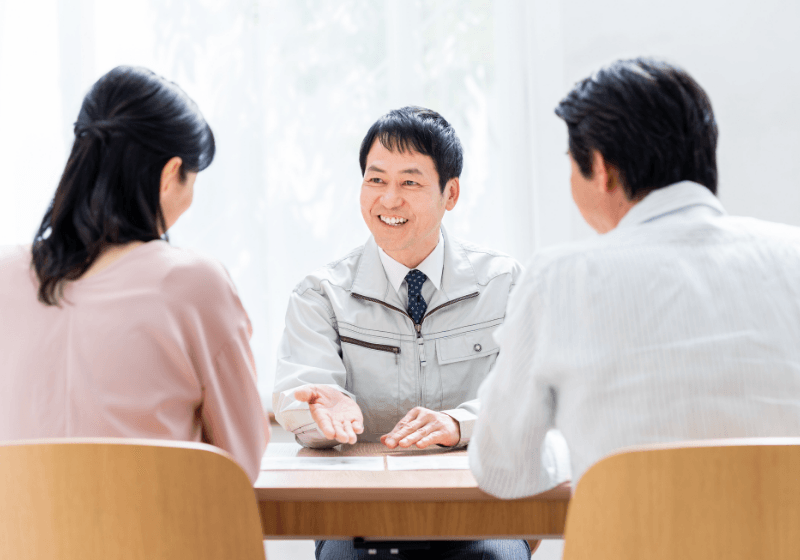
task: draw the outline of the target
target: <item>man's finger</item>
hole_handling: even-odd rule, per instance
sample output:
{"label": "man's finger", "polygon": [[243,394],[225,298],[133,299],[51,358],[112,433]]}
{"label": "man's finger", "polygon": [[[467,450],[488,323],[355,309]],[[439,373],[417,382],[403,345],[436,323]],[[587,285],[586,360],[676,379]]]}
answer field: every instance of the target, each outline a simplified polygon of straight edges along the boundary
{"label": "man's finger", "polygon": [[407,434],[401,432],[409,423],[418,418],[422,409],[418,407],[415,407],[408,412],[395,426],[389,433],[381,437],[381,442],[391,449],[394,449],[397,445],[400,439]]}
{"label": "man's finger", "polygon": [[382,443],[386,445],[391,448],[393,448],[397,445],[396,433],[399,428],[395,426],[392,431],[385,435],[380,438]]}
{"label": "man's finger", "polygon": [[347,437],[347,443],[352,444],[356,443],[357,437],[353,429],[351,421],[344,421],[343,426],[345,433]]}
{"label": "man's finger", "polygon": [[417,420],[413,420],[412,422],[404,424],[402,419],[391,433],[387,434],[386,443],[388,446],[393,447],[410,434],[416,432],[423,424]]}
{"label": "man's finger", "polygon": [[327,414],[312,414],[313,419],[315,420],[319,428],[327,439],[334,439],[335,434],[335,430],[332,422],[330,418]]}
{"label": "man's finger", "polygon": [[430,445],[441,442],[445,433],[439,430],[438,430],[431,433],[425,437],[420,439],[416,444],[417,448],[423,449]]}
{"label": "man's finger", "polygon": [[425,425],[425,423],[418,420],[415,420],[401,427],[394,435],[396,440],[402,439],[407,436],[417,431]]}
{"label": "man's finger", "polygon": [[363,425],[359,420],[358,422],[357,420],[352,422],[352,426],[355,433],[359,434],[363,433],[364,429]]}
{"label": "man's finger", "polygon": [[431,429],[429,424],[425,424],[419,428],[419,429],[400,440],[399,445],[404,448],[412,445],[428,435]]}
{"label": "man's finger", "polygon": [[420,410],[417,408],[413,408],[402,418],[399,420],[389,435],[390,435],[415,420],[419,415]]}
{"label": "man's finger", "polygon": [[348,443],[349,438],[344,429],[343,422],[338,421],[334,423],[335,433],[335,438],[338,442],[343,443]]}
{"label": "man's finger", "polygon": [[422,417],[422,413],[425,409],[415,407],[402,418],[388,435],[397,441],[412,431],[417,429],[427,421]]}

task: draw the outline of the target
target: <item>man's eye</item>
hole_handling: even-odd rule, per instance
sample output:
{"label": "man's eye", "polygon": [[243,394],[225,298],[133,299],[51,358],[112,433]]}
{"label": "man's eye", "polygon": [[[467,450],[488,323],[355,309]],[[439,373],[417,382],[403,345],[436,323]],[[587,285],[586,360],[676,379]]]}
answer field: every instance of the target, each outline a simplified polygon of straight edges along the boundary
{"label": "man's eye", "polygon": [[367,180],[370,182],[375,183],[381,183],[382,181],[382,179],[377,177],[374,177]]}
{"label": "man's eye", "polygon": [[414,186],[418,185],[418,183],[414,181],[410,180],[406,180],[405,182],[404,180],[404,184]]}

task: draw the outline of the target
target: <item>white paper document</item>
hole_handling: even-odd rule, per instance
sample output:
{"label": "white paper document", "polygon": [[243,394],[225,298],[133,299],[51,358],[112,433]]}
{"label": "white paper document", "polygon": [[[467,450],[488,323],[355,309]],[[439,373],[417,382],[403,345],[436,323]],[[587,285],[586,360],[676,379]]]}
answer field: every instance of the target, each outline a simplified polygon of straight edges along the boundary
{"label": "white paper document", "polygon": [[336,457],[303,457],[287,456],[285,457],[270,457],[262,459],[261,470],[310,470],[361,471],[384,471],[384,457],[352,457],[348,456]]}
{"label": "white paper document", "polygon": [[388,470],[462,470],[469,469],[469,460],[467,455],[450,456],[444,455],[394,456],[390,455],[387,458],[387,466]]}

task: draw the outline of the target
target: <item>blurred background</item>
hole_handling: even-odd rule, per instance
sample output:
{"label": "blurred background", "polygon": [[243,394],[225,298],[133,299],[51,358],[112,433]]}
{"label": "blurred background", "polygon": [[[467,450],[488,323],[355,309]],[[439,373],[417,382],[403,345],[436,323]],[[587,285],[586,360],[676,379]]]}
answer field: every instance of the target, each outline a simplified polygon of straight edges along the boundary
{"label": "blurred background", "polygon": [[[72,142],[72,128],[85,92],[98,77],[119,64],[143,65],[179,83],[198,104],[215,132],[218,151],[213,165],[198,177],[193,206],[170,232],[171,243],[213,255],[224,263],[233,277],[254,326],[253,344],[265,406],[269,407],[276,351],[289,292],[310,271],[345,254],[369,237],[357,206],[361,179],[357,149],[370,124],[391,109],[415,103],[438,111],[454,125],[466,150],[461,199],[444,221],[449,232],[527,260],[535,249],[592,235],[571,202],[565,128],[552,109],[575,82],[617,58],[650,55],[684,66],[710,94],[719,123],[719,197],[730,213],[800,225],[800,111],[797,102],[800,85],[800,3],[795,0],[673,0],[667,3],[626,0],[293,0],[39,0],[32,2],[0,0],[0,244],[30,243],[55,188]],[[545,549],[536,558],[558,557],[558,548]]]}

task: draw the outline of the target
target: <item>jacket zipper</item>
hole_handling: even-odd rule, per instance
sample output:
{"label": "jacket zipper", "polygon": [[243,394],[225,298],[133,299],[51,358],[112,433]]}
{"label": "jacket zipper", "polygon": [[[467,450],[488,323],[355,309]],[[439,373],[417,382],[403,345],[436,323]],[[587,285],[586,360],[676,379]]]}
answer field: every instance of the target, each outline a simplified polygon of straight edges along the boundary
{"label": "jacket zipper", "polygon": [[445,303],[435,308],[427,313],[422,319],[420,323],[420,328],[423,321],[429,316],[435,312],[443,308],[462,301],[476,297],[479,295],[479,292],[474,292],[474,293],[463,296]]}
{"label": "jacket zipper", "polygon": [[[425,314],[425,316],[421,319],[420,324],[415,324],[416,331],[418,337],[422,337],[420,331],[422,322],[429,316],[435,312],[443,308],[462,301],[479,296],[479,292],[472,293],[447,302],[437,307]],[[413,320],[408,312],[377,299],[354,293],[351,293],[352,297],[359,299],[373,302],[398,312],[412,319]]]}
{"label": "jacket zipper", "polygon": [[354,293],[351,293],[352,297],[363,300],[374,302],[384,306],[388,308],[401,313],[405,315],[410,318],[412,317],[407,312],[389,304],[377,299],[369,297]]}
{"label": "jacket zipper", "polygon": [[348,337],[340,336],[340,341],[375,350],[393,353],[396,359],[396,363],[398,363],[398,356],[401,351],[399,347],[388,345],[383,345],[371,343]]}
{"label": "jacket zipper", "polygon": [[[435,308],[424,315],[419,324],[413,323],[416,330],[420,364],[420,377],[419,381],[420,387],[420,392],[418,396],[418,402],[422,405],[424,405],[422,398],[424,385],[424,369],[427,364],[424,352],[424,339],[421,333],[422,324],[427,317],[443,308],[462,301],[479,296],[479,292],[475,292],[447,302]],[[359,299],[373,302],[403,314],[413,320],[409,313],[380,300],[351,292],[352,297]],[[395,354],[396,358],[397,361],[397,354]]]}
{"label": "jacket zipper", "polygon": [[[445,303],[437,307],[425,314],[419,324],[414,323],[419,345],[421,350],[423,345],[421,330],[421,326],[425,319],[435,312],[453,304],[479,296],[479,292],[475,292],[470,294],[463,296]],[[358,299],[374,302],[405,315],[413,320],[408,312],[377,299],[353,293],[351,295]],[[426,361],[423,352],[420,356],[420,361],[422,366],[426,365]]]}

